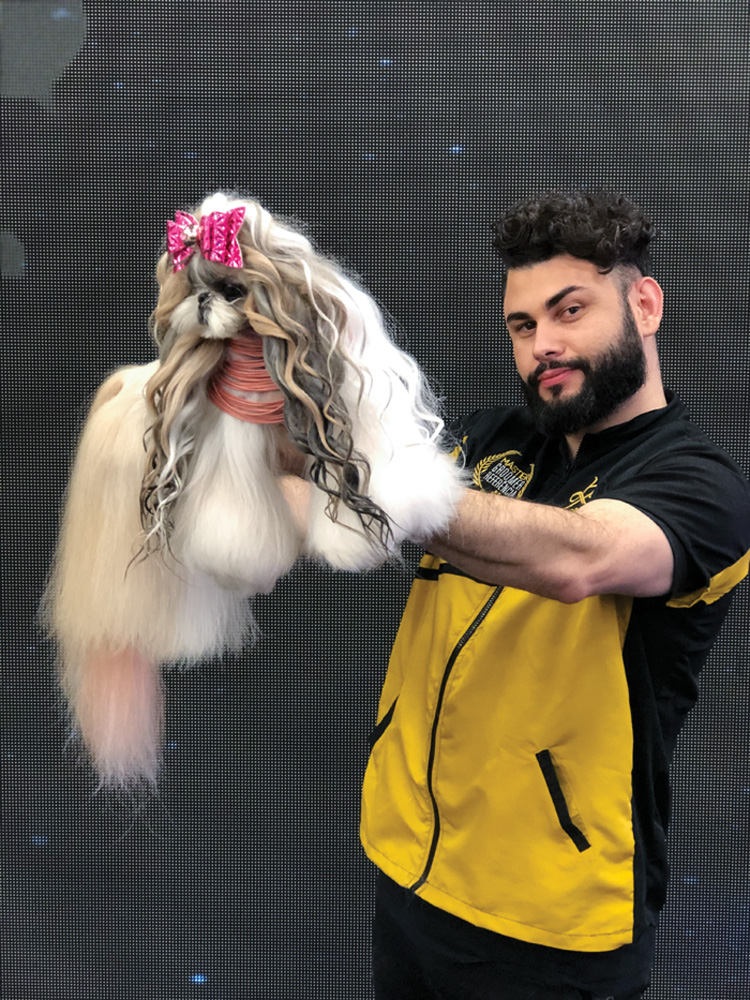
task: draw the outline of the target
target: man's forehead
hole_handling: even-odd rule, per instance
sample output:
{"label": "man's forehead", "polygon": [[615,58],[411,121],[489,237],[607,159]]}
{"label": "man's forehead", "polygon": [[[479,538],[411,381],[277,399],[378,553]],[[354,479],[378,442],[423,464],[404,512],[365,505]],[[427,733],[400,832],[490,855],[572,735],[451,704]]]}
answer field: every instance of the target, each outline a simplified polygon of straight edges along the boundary
{"label": "man's forehead", "polygon": [[560,255],[546,261],[519,268],[513,268],[508,271],[505,290],[505,300],[506,312],[521,308],[526,304],[532,305],[543,303],[567,287],[594,289],[603,289],[612,284],[612,273],[602,274],[593,263],[567,255]]}

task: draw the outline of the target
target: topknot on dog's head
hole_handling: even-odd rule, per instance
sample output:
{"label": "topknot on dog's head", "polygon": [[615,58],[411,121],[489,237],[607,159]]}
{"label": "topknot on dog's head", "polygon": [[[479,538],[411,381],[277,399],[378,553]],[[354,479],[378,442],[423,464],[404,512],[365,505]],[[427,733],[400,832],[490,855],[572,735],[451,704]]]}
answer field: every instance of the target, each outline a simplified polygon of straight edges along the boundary
{"label": "topknot on dog's head", "polygon": [[199,217],[218,211],[224,212],[249,203],[224,192],[217,192],[206,196],[197,210],[196,215]]}
{"label": "topknot on dog's head", "polygon": [[301,232],[297,226],[272,214],[257,200],[250,198],[242,198],[231,193],[217,192],[207,196],[192,213],[198,220],[215,212],[226,213],[241,207],[246,210],[242,226],[238,234],[238,240],[243,251],[243,261],[246,251],[259,251],[272,260],[290,261],[302,259],[309,259],[319,256],[309,239]]}

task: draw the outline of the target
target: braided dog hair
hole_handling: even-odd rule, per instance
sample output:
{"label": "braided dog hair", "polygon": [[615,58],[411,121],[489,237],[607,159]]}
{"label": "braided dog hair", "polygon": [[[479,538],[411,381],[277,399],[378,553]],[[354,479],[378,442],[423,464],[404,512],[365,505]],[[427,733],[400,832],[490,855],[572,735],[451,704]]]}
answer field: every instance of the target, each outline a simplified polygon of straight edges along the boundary
{"label": "braided dog hair", "polygon": [[[402,539],[420,540],[446,528],[463,487],[463,475],[441,448],[442,422],[417,364],[393,343],[383,316],[370,296],[294,227],[279,221],[255,201],[216,194],[205,200],[194,212],[194,222],[242,208],[242,221],[236,235],[242,260],[231,266],[194,249],[179,267],[171,251],[158,262],[159,298],[150,323],[160,353],[157,362],[118,370],[99,389],[82,432],[65,503],[56,558],[44,601],[44,615],[59,648],[60,679],[74,722],[104,783],[118,785],[156,778],[163,722],[162,663],[189,663],[242,646],[256,629],[247,597],[270,590],[302,554],[319,559],[338,569],[364,571],[398,555]],[[280,422],[262,423],[221,406],[213,390],[239,342],[262,344],[262,367],[270,386],[261,393],[237,391],[242,400],[271,399]],[[311,484],[307,523],[301,527],[286,500],[279,479],[291,458]]]}

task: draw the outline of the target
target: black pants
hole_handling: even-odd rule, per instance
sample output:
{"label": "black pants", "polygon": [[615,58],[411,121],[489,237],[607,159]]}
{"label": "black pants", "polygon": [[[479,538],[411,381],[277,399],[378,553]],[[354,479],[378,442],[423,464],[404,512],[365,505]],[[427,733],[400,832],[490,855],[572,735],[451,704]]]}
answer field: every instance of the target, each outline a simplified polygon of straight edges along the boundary
{"label": "black pants", "polygon": [[376,1000],[638,1000],[643,994],[643,988],[614,992],[607,986],[589,989],[578,986],[563,966],[567,956],[562,957],[559,977],[553,970],[556,949],[542,949],[551,956],[549,964],[534,962],[537,946],[527,946],[519,942],[509,942],[506,950],[501,943],[509,940],[470,925],[433,907],[385,877],[380,873],[378,879],[373,937],[373,980]]}

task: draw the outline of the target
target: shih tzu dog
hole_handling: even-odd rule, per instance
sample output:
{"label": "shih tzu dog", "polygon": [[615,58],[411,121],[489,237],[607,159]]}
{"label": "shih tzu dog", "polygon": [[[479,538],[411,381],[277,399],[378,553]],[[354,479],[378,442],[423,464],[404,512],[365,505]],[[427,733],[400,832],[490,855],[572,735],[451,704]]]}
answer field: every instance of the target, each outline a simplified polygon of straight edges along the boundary
{"label": "shih tzu dog", "polygon": [[[404,538],[419,540],[445,528],[462,489],[462,474],[440,447],[442,425],[416,363],[392,343],[376,303],[301,234],[277,220],[256,202],[218,194],[206,199],[194,215],[180,212],[168,226],[167,251],[158,263],[159,298],[151,320],[160,360],[115,372],[98,390],[84,428],[69,485],[57,555],[45,601],[47,621],[60,649],[61,682],[78,729],[104,782],[123,785],[142,777],[154,781],[158,763],[163,706],[160,667],[164,662],[186,662],[240,647],[253,627],[248,596],[269,591],[301,554],[320,559],[339,569],[366,570],[397,554]],[[312,484],[306,530],[300,528],[279,484],[290,463]]]}

